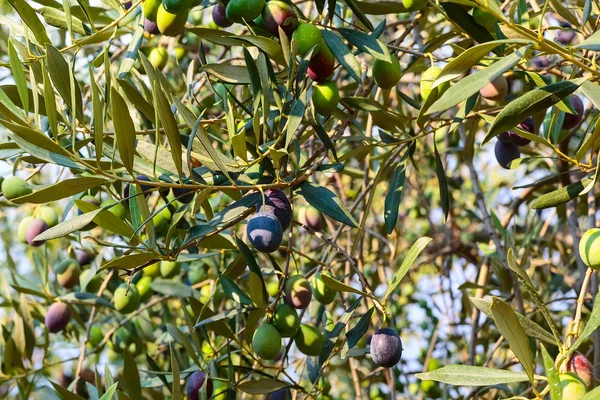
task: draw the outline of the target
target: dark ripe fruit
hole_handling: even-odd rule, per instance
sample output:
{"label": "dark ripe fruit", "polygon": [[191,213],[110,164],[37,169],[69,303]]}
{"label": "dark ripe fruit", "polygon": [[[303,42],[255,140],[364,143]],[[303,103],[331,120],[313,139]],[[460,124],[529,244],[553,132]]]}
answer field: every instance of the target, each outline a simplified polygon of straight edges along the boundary
{"label": "dark ripe fruit", "polygon": [[539,57],[536,57],[532,60],[535,67],[540,68],[546,68],[550,65],[550,61],[548,57],[541,56],[537,56]]}
{"label": "dark ripe fruit", "polygon": [[[80,200],[93,205],[100,206],[100,202],[95,197],[88,195],[84,196],[80,199]],[[80,209],[78,209],[78,215],[82,215],[83,213],[84,212]]]}
{"label": "dark ripe fruit", "polygon": [[329,78],[333,72],[335,67],[335,57],[327,45],[323,42],[321,44],[319,50],[315,53],[314,51],[310,60],[307,72],[309,77],[316,82],[320,82]]}
{"label": "dark ripe fruit", "polygon": [[258,212],[249,219],[246,230],[250,242],[259,252],[271,253],[277,250],[281,244],[283,237],[283,229],[280,222],[273,213],[265,212]]}
{"label": "dark ripe fruit", "polygon": [[265,0],[230,0],[226,7],[226,17],[231,21],[239,23],[250,22],[258,17],[261,13],[265,5]]}
{"label": "dark ripe fruit", "polygon": [[[154,48],[150,53],[148,59],[153,66],[158,69],[162,69],[166,64],[168,60],[168,56],[166,48]],[[153,188],[153,186],[140,184],[140,188],[146,197],[150,195]],[[137,175],[136,178],[139,182],[140,181],[150,182],[152,180],[146,176],[142,175]],[[124,197],[127,198],[130,196],[130,190],[131,184],[126,184],[124,191]],[[160,61],[159,57],[164,57],[164,60]],[[159,65],[163,63],[162,67]]]}
{"label": "dark ripe fruit", "polygon": [[508,93],[508,83],[506,79],[503,75],[501,75],[489,83],[480,90],[480,95],[484,98],[490,100],[499,101],[504,99]]}
{"label": "dark ripe fruit", "polygon": [[578,352],[575,352],[570,359],[567,365],[567,371],[573,373],[578,376],[579,379],[581,379],[588,389],[593,387],[595,382],[593,367],[589,360],[582,354]]}
{"label": "dark ripe fruit", "polygon": [[166,11],[170,13],[175,14],[189,10],[191,4],[191,0],[162,0],[162,4]]}
{"label": "dark ripe fruit", "polygon": [[510,165],[512,161],[520,157],[520,153],[519,146],[513,143],[505,143],[498,139],[495,146],[495,155],[498,162],[502,167],[506,169],[510,169]]}
{"label": "dark ripe fruit", "polygon": [[[148,56],[148,59],[150,62],[156,69],[161,70],[167,65],[168,59],[168,53],[166,48],[162,47],[156,47],[151,50]],[[126,188],[127,192],[130,192],[127,190]]]}
{"label": "dark ripe fruit", "polygon": [[143,9],[145,18],[150,21],[152,22],[156,22],[157,14],[159,8],[162,2],[162,0],[145,0],[144,3],[144,7]]}
{"label": "dark ripe fruit", "polygon": [[264,323],[258,327],[253,334],[252,345],[253,352],[259,357],[266,360],[274,360],[279,355],[281,348],[281,336],[278,330],[271,324]]}
{"label": "dark ripe fruit", "polygon": [[387,368],[390,368],[396,365],[399,361],[401,357],[403,348],[402,347],[401,339],[395,330],[390,328],[384,328],[376,331],[371,340],[370,345],[370,351],[373,361],[380,366]]}
{"label": "dark ripe fruit", "polygon": [[271,400],[291,400],[292,398],[289,389],[285,388],[284,389],[280,389],[267,395],[266,399]]}
{"label": "dark ripe fruit", "polygon": [[297,309],[304,309],[308,307],[311,301],[312,295],[312,290],[309,282],[303,275],[293,275],[288,278],[285,287],[285,300],[287,304]]}
{"label": "dark ripe fruit", "polygon": [[75,259],[69,258],[61,262],[55,267],[55,271],[58,283],[65,288],[69,289],[75,286],[79,282],[79,278],[81,273],[81,269],[79,263]]}
{"label": "dark ripe fruit", "polygon": [[315,208],[311,206],[302,207],[299,211],[298,218],[301,223],[318,232],[322,230],[323,226],[323,222],[322,217],[320,211]]}
{"label": "dark ripe fruit", "polygon": [[332,303],[335,299],[337,292],[325,285],[322,279],[322,276],[332,276],[326,271],[322,272],[318,272],[314,277],[312,283],[312,291],[314,296],[316,300],[325,305]]}
{"label": "dark ripe fruit", "polygon": [[40,219],[33,219],[28,225],[26,229],[25,235],[27,243],[32,246],[36,247],[40,246],[45,243],[45,240],[34,240],[36,236],[47,230],[49,228],[47,224],[44,220]]}
{"label": "dark ripe fruit", "polygon": [[140,302],[140,297],[136,287],[132,285],[128,288],[128,284],[123,284],[117,288],[114,293],[114,304],[117,311],[127,314],[137,310],[139,306]]}
{"label": "dark ripe fruit", "polygon": [[185,10],[181,12],[176,13],[170,13],[164,9],[161,3],[158,10],[156,18],[157,25],[160,32],[166,36],[175,36],[179,35],[184,28],[185,24],[187,21],[189,10]]}
{"label": "dark ripe fruit", "polygon": [[206,385],[206,391],[208,399],[212,396],[213,389],[213,385],[211,380],[206,378],[206,374],[202,371],[196,371],[188,377],[186,387],[186,393],[189,400],[199,400],[199,392],[204,384],[205,380],[207,380]]}
{"label": "dark ripe fruit", "polygon": [[178,275],[181,269],[181,267],[180,263],[173,261],[161,261],[160,264],[160,275],[164,278],[170,279]]}
{"label": "dark ripe fruit", "polygon": [[557,41],[563,45],[564,46],[570,45],[575,37],[575,31],[571,30],[569,24],[561,24],[562,28],[568,28],[563,30],[558,30],[556,34]]}
{"label": "dark ripe fruit", "polygon": [[27,182],[23,179],[17,176],[11,176],[13,177],[8,177],[3,180],[1,186],[2,193],[6,198],[10,200],[19,197],[27,195],[32,193],[32,190],[29,186]]}
{"label": "dark ripe fruit", "polygon": [[84,266],[90,264],[93,258],[93,256],[86,251],[82,249],[74,249],[74,252],[75,258],[79,264],[79,265]]}
{"label": "dark ripe fruit", "polygon": [[276,189],[269,189],[264,192],[264,203],[261,195],[257,203],[257,210],[273,213],[280,223],[283,230],[286,230],[289,226],[292,220],[292,210],[290,202],[288,198],[282,190]]}
{"label": "dark ripe fruit", "polygon": [[303,324],[301,324],[296,336],[294,340],[299,351],[306,355],[311,356],[320,356],[323,346],[325,342],[325,338],[321,331],[314,327]]}
{"label": "dark ripe fruit", "polygon": [[279,304],[276,308],[273,316],[272,323],[274,327],[278,330],[282,337],[293,337],[296,333],[300,325],[300,319],[295,309],[287,304]]}
{"label": "dark ripe fruit", "polygon": [[373,65],[372,74],[374,78],[376,83],[380,88],[385,89],[389,89],[395,86],[399,82],[401,75],[401,69],[398,58],[394,56],[391,56],[392,62],[387,62],[383,60],[376,59]]}
{"label": "dark ripe fruit", "polygon": [[34,216],[27,216],[22,219],[18,226],[18,230],[17,234],[19,241],[23,243],[27,243],[26,232],[30,222],[34,220]]}
{"label": "dark ripe fruit", "polygon": [[577,376],[572,373],[559,374],[560,383],[562,390],[562,398],[566,400],[578,400],[582,399],[585,395],[587,391],[585,384]]}
{"label": "dark ripe fruit", "polygon": [[38,218],[40,218],[45,221],[49,228],[55,226],[59,223],[59,219],[57,214],[55,210],[53,208],[46,206],[42,206],[37,210],[37,214]]}
{"label": "dark ripe fruit", "polygon": [[568,113],[565,113],[562,128],[563,130],[575,128],[579,124],[583,117],[584,110],[584,106],[582,101],[580,97],[576,95],[570,95],[569,98],[573,107],[577,113],[577,115]]}
{"label": "dark ripe fruit", "polygon": [[212,17],[213,21],[217,26],[225,28],[233,25],[233,21],[227,19],[226,14],[226,7],[222,2],[218,2],[213,8],[212,13]]}
{"label": "dark ripe fruit", "polygon": [[330,80],[326,80],[316,84],[313,88],[312,97],[313,106],[318,113],[325,116],[331,114],[336,109],[340,99],[339,91],[335,82]]}
{"label": "dark ripe fruit", "polygon": [[307,23],[301,23],[294,31],[292,36],[293,40],[297,43],[297,49],[298,53],[303,57],[315,46],[320,44],[322,41],[322,36],[321,32],[317,26]]}
{"label": "dark ripe fruit", "polygon": [[497,136],[500,142],[511,144],[515,144],[518,146],[524,146],[530,143],[532,141],[530,140],[525,138],[512,131],[506,131],[508,132],[503,132]]}
{"label": "dark ripe fruit", "polygon": [[288,4],[279,0],[272,0],[267,2],[261,13],[262,19],[265,26],[269,32],[278,37],[279,35],[279,26],[285,32],[288,37],[291,36],[298,25],[298,21],[297,16],[293,8]]}
{"label": "dark ripe fruit", "polygon": [[132,1],[128,1],[130,0],[123,2],[123,7],[126,9],[124,10],[128,10],[130,9],[132,5]]}
{"label": "dark ripe fruit", "polygon": [[147,19],[146,19],[144,23],[144,28],[146,32],[150,34],[155,35],[160,33],[160,31],[156,22],[155,21],[151,21]]}
{"label": "dark ripe fruit", "polygon": [[52,333],[56,333],[65,329],[69,322],[71,317],[71,312],[69,308],[66,304],[61,302],[57,302],[52,304],[48,309],[47,313],[45,317],[45,323],[48,331]]}
{"label": "dark ripe fruit", "polygon": [[181,188],[174,188],[172,189],[174,197],[180,202],[183,203],[189,203],[193,200],[195,192],[194,190]]}

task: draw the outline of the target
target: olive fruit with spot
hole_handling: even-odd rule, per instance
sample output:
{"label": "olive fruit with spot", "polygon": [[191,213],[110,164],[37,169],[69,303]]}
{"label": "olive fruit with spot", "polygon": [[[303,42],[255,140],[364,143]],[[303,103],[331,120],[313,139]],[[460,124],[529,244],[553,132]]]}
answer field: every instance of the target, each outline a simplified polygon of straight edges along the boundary
{"label": "olive fruit with spot", "polygon": [[562,389],[562,398],[570,400],[579,400],[583,398],[587,392],[587,389],[585,385],[582,380],[578,378],[575,374],[569,372],[569,373],[560,374],[559,377],[560,385]]}
{"label": "olive fruit with spot", "polygon": [[322,43],[322,34],[319,28],[313,24],[305,23],[301,23],[294,31],[292,35],[293,40],[295,40],[297,47],[298,54],[299,54],[303,57],[314,47]]}
{"label": "olive fruit with spot", "polygon": [[183,12],[188,11],[191,5],[191,0],[162,0],[162,4],[167,12],[175,14]]}
{"label": "olive fruit with spot", "polygon": [[226,18],[233,22],[242,23],[245,21],[248,23],[260,16],[262,11],[265,6],[265,0],[230,0],[226,7]]}
{"label": "olive fruit with spot", "polygon": [[329,78],[333,73],[335,66],[335,57],[327,45],[323,42],[317,51],[313,53],[310,59],[307,71],[308,76],[315,82],[320,82]]}
{"label": "olive fruit with spot", "polygon": [[145,0],[143,9],[144,15],[146,19],[152,22],[156,22],[157,16],[158,11],[160,6],[161,6],[162,0]]}
{"label": "olive fruit with spot", "polygon": [[316,273],[313,279],[312,284],[312,291],[314,296],[316,300],[325,305],[332,303],[335,299],[337,292],[324,284],[322,276],[332,276],[326,271]]}
{"label": "olive fruit with spot", "polygon": [[63,287],[69,289],[75,286],[79,282],[79,278],[81,273],[81,269],[79,264],[76,259],[68,258],[59,263],[55,268],[55,272],[58,283]]}
{"label": "olive fruit with spot", "polygon": [[199,400],[199,393],[206,380],[206,393],[208,398],[211,398],[213,390],[213,384],[211,380],[207,378],[205,372],[201,371],[196,371],[188,377],[186,385],[186,392],[188,400]]}
{"label": "olive fruit with spot", "polygon": [[26,228],[25,235],[27,243],[31,246],[36,247],[40,246],[45,243],[45,240],[34,240],[38,235],[45,231],[49,228],[47,223],[42,219],[38,218],[30,221]]}
{"label": "olive fruit with spot", "polygon": [[383,328],[378,330],[377,330],[371,339],[370,346],[370,351],[373,361],[380,366],[387,368],[390,368],[396,365],[400,360],[403,351],[401,339],[395,330],[391,328]]}
{"label": "olive fruit with spot", "polygon": [[301,324],[299,329],[296,335],[294,340],[297,348],[301,352],[306,355],[311,356],[320,356],[323,346],[325,342],[325,338],[321,331],[314,327],[305,324]]}
{"label": "olive fruit with spot", "polygon": [[398,58],[394,56],[391,57],[391,62],[383,61],[385,60],[376,59],[373,65],[372,74],[375,81],[378,86],[383,89],[388,89],[392,88],[399,82],[401,75],[401,69]]}
{"label": "olive fruit with spot", "polygon": [[269,189],[264,192],[264,199],[261,195],[257,203],[257,210],[274,214],[281,224],[283,230],[287,229],[291,223],[292,219],[292,210],[290,202],[288,198],[282,190],[276,189]]}
{"label": "olive fruit with spot", "polygon": [[427,3],[427,0],[402,0],[402,3],[407,10],[412,11],[418,11],[424,8]]}
{"label": "olive fruit with spot", "polygon": [[293,337],[296,333],[300,325],[300,319],[295,309],[287,304],[279,304],[275,309],[272,321],[273,326],[278,330],[282,337]]}
{"label": "olive fruit with spot", "polygon": [[596,228],[592,228],[585,232],[582,236],[579,242],[579,253],[582,260],[586,266],[597,271],[600,270],[600,229]]}
{"label": "olive fruit with spot", "polygon": [[17,176],[6,177],[2,182],[1,187],[2,193],[6,199],[10,200],[27,195],[32,193],[32,190],[28,183],[23,179]]}
{"label": "olive fruit with spot", "polygon": [[71,312],[67,304],[60,302],[56,302],[49,307],[45,317],[45,324],[48,331],[52,333],[56,333],[65,329],[69,322],[71,318]]}
{"label": "olive fruit with spot", "polygon": [[265,5],[261,14],[263,22],[267,30],[272,34],[278,37],[279,35],[279,28],[281,28],[288,37],[291,36],[298,25],[298,18],[292,6],[280,0],[270,0]]}
{"label": "olive fruit with spot", "polygon": [[20,222],[18,226],[17,233],[18,240],[23,243],[27,243],[26,232],[30,222],[34,220],[34,216],[25,216]]}
{"label": "olive fruit with spot", "polygon": [[279,355],[281,347],[281,336],[278,330],[272,325],[267,323],[263,323],[254,332],[252,340],[252,348],[254,353],[259,357],[266,360],[274,360]]}
{"label": "olive fruit with spot", "polygon": [[114,304],[117,311],[127,314],[133,312],[137,310],[140,304],[140,297],[137,289],[134,285],[128,286],[127,284],[123,284],[117,288],[114,293]]}
{"label": "olive fruit with spot", "polygon": [[181,12],[175,13],[171,13],[166,10],[161,4],[158,10],[156,20],[158,28],[161,33],[166,36],[175,36],[179,35],[184,28],[187,21],[189,11],[185,10]]}
{"label": "olive fruit with spot", "polygon": [[589,360],[582,354],[576,351],[571,357],[567,365],[567,372],[573,373],[585,384],[588,389],[593,387],[595,382],[594,372],[593,367]]}
{"label": "olive fruit with spot", "polygon": [[324,116],[331,114],[336,109],[340,99],[339,91],[335,82],[331,80],[326,80],[316,84],[313,88],[311,99],[316,112]]}
{"label": "olive fruit with spot", "polygon": [[181,270],[181,266],[180,263],[173,261],[161,261],[160,264],[160,275],[164,278],[169,279],[174,277],[178,275]]}
{"label": "olive fruit with spot", "polygon": [[156,22],[157,21],[150,21],[149,19],[145,19],[144,24],[144,30],[149,34],[156,35],[160,33],[160,31]]}
{"label": "olive fruit with spot", "polygon": [[226,7],[222,2],[217,2],[212,10],[212,18],[214,23],[218,26],[224,28],[230,27],[234,22],[228,19],[227,20],[226,11]]}
{"label": "olive fruit with spot", "polygon": [[579,124],[583,117],[584,110],[584,106],[582,101],[580,97],[576,95],[570,95],[569,98],[570,101],[577,114],[564,113],[565,114],[562,126],[563,130],[571,129],[575,127]]}
{"label": "olive fruit with spot", "polygon": [[[148,56],[148,60],[153,66],[159,70],[161,70],[167,65],[168,59],[168,53],[166,48],[162,47],[156,47],[151,50]],[[126,197],[130,194],[128,189]]]}
{"label": "olive fruit with spot", "polygon": [[500,166],[506,169],[510,169],[510,166],[512,162],[520,157],[520,151],[519,146],[513,143],[505,143],[498,139],[495,146],[495,156]]}
{"label": "olive fruit with spot", "polygon": [[37,211],[37,217],[45,221],[49,228],[56,226],[59,222],[59,220],[58,216],[56,212],[52,207],[46,206],[41,206]]}
{"label": "olive fruit with spot", "polygon": [[504,100],[508,93],[508,83],[506,79],[502,74],[490,82],[480,90],[480,95],[484,98],[489,100],[498,101]]}
{"label": "olive fruit with spot", "polygon": [[311,301],[312,295],[312,289],[307,279],[301,275],[291,275],[288,279],[285,285],[285,302],[289,305],[297,309],[304,309],[308,307]]}
{"label": "olive fruit with spot", "polygon": [[277,250],[281,244],[283,237],[283,229],[280,222],[274,214],[269,212],[258,212],[249,219],[246,230],[250,242],[258,251],[266,253],[271,253]]}

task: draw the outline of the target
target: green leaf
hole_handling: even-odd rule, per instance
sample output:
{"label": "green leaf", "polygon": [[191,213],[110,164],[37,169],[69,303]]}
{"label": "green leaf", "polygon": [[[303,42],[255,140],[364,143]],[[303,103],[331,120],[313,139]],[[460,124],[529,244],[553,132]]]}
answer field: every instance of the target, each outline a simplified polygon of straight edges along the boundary
{"label": "green leaf", "polygon": [[[96,81],[93,79],[90,83],[92,104],[94,135],[94,141],[97,163],[99,163],[102,158],[102,151],[104,136],[104,116],[103,111],[105,106],[104,102],[100,97],[100,89]],[[89,75],[94,77],[93,72],[92,65],[88,64]]]}
{"label": "green leaf", "polygon": [[[480,43],[489,42],[494,40],[494,37],[489,33],[487,29],[477,24],[471,15],[464,9],[462,5],[449,2],[442,2],[441,4],[448,17],[448,19],[452,21],[469,36]],[[502,12],[498,12],[503,16]]]}
{"label": "green leaf", "polygon": [[338,31],[352,44],[362,51],[367,53],[378,59],[388,62],[392,62],[392,59],[386,45],[382,42],[374,37],[366,33],[347,28],[339,28]]}
{"label": "green leaf", "polygon": [[307,96],[308,89],[305,89],[298,98],[294,101],[287,123],[285,142],[285,149],[289,148],[289,145],[294,137],[299,126],[304,116],[305,111],[308,103]]}
{"label": "green leaf", "polygon": [[556,12],[558,14],[567,21],[571,24],[575,26],[579,26],[579,23],[576,17],[564,6],[562,1],[560,0],[549,0],[550,3],[552,7]]}
{"label": "green leaf", "polygon": [[183,283],[175,281],[168,279],[155,278],[151,283],[151,288],[156,292],[161,294],[183,298],[193,296],[194,292],[192,288],[188,286]]}
{"label": "green leaf", "polygon": [[120,80],[124,79],[129,73],[135,62],[144,37],[144,18],[145,17],[141,16],[134,33],[129,43],[125,56],[124,61],[123,59],[119,68],[118,77],[119,81]]}
{"label": "green leaf", "polygon": [[65,388],[59,384],[54,382],[50,381],[56,391],[61,396],[63,400],[85,400],[85,398],[78,395],[74,393],[69,391]]}
{"label": "green leaf", "polygon": [[11,200],[17,204],[31,203],[36,204],[42,204],[58,200],[69,197],[87,190],[101,185],[108,182],[106,179],[93,177],[79,177],[60,181],[55,184],[49,185],[39,190],[36,190],[30,194]]}
{"label": "green leaf", "polygon": [[406,13],[410,11],[400,2],[388,1],[365,1],[355,0],[355,2],[360,9],[364,14],[375,15],[385,15],[389,14]]}
{"label": "green leaf", "polygon": [[585,80],[584,78],[573,80],[566,80],[551,84],[544,87],[535,89],[526,93],[510,103],[502,109],[495,119],[488,131],[482,145],[494,137],[503,132],[511,130],[526,118],[546,109],[560,101],[575,91]]}
{"label": "green leaf", "polygon": [[438,178],[439,184],[440,195],[440,199],[445,218],[446,221],[449,213],[450,203],[450,198],[446,176],[444,168],[437,147],[437,143],[435,139],[435,132],[434,135],[434,148],[435,160],[436,174]]}
{"label": "green leaf", "polygon": [[372,24],[368,18],[364,15],[361,9],[355,0],[344,0],[348,6],[352,11],[354,15],[369,31],[373,31],[374,29],[373,25]]}
{"label": "green leaf", "polygon": [[242,84],[250,84],[250,77],[248,73],[248,69],[244,66],[240,66],[227,64],[214,64],[206,64],[199,68],[199,72],[206,72],[216,78],[220,81],[225,83]]}
{"label": "green leaf", "polygon": [[[75,93],[71,93],[70,73],[71,69],[66,61],[58,50],[50,45],[46,45],[46,57],[48,72],[53,84],[65,102],[81,122],[83,122],[83,111],[81,91],[77,82],[75,82]],[[73,96],[75,99],[75,104],[73,104],[72,100]]]}
{"label": "green leaf", "polygon": [[8,0],[9,2],[17,12],[25,24],[30,28],[39,44],[41,45],[52,44],[46,32],[46,28],[39,19],[37,15],[35,10],[29,5],[27,1],[23,0]]}
{"label": "green leaf", "polygon": [[415,261],[420,254],[425,248],[432,240],[431,238],[427,237],[422,237],[415,242],[411,247],[405,257],[400,267],[393,278],[383,299],[385,301],[392,292],[397,288],[401,281]]}
{"label": "green leaf", "polygon": [[416,378],[422,380],[430,380],[450,384],[456,386],[488,386],[522,382],[529,380],[528,374],[521,372],[517,372],[499,369],[464,365],[449,365],[429,372],[423,373],[415,374]]}
{"label": "green leaf", "polygon": [[353,287],[347,285],[335,279],[328,275],[321,275],[321,279],[326,286],[336,291],[342,292],[346,292],[358,294],[367,297],[372,297],[366,293]]}
{"label": "green leaf", "polygon": [[354,327],[347,332],[346,335],[348,346],[348,348],[353,348],[364,335],[367,331],[370,325],[372,315],[375,309],[372,307],[361,317]]}
{"label": "green leaf", "polygon": [[345,43],[334,33],[325,29],[320,31],[325,42],[336,58],[344,67],[349,74],[357,83],[361,83],[361,69],[360,64],[357,59]]}
{"label": "green leaf", "polygon": [[177,170],[178,174],[181,180],[183,175],[182,166],[182,154],[181,135],[177,123],[173,114],[169,103],[163,91],[157,82],[155,82],[154,90],[154,94],[157,98],[158,106],[158,111],[160,122],[166,133],[169,142],[171,154]]}
{"label": "green leaf", "polygon": [[[73,16],[68,16],[65,12],[52,7],[43,7],[38,10],[39,14],[43,16],[44,19],[47,24],[64,30],[69,30],[75,33],[82,35],[88,35],[88,32],[84,26],[83,22],[80,19]],[[69,29],[69,22],[71,22],[71,25]]]}
{"label": "green leaf", "polygon": [[115,395],[118,387],[118,383],[114,383],[109,387],[103,396],[98,399],[101,400],[112,400],[114,395]]}
{"label": "green leaf", "polygon": [[528,376],[531,383],[534,383],[534,362],[529,340],[528,336],[524,329],[521,325],[517,316],[511,306],[506,303],[497,297],[492,297],[491,310],[498,331],[504,336],[513,352],[519,360]]}
{"label": "green leaf", "polygon": [[600,109],[600,85],[594,82],[589,81],[585,81],[581,86],[582,91],[585,96],[589,99],[596,109]]}
{"label": "green leaf", "polygon": [[596,387],[595,389],[591,391],[586,393],[581,399],[582,400],[595,400],[599,398],[600,394],[600,387]]}
{"label": "green leaf", "polygon": [[223,275],[219,275],[219,280],[224,292],[227,297],[236,302],[246,305],[254,305],[254,303],[250,297],[242,290],[236,285],[234,281]]}
{"label": "green leaf", "polygon": [[143,397],[141,388],[139,372],[138,371],[137,364],[133,356],[129,352],[125,351],[123,354],[124,361],[123,372],[123,378],[121,381],[125,393],[128,394],[131,399],[140,399]]}
{"label": "green leaf", "polygon": [[[426,114],[431,114],[444,111],[467,99],[495,79],[512,68],[522,59],[530,46],[524,46],[498,61],[490,66],[475,73],[467,76],[459,81],[444,92],[441,97],[434,102],[427,110]],[[521,119],[517,124],[522,121]]]}
{"label": "green leaf", "polygon": [[541,344],[541,350],[546,376],[548,380],[548,384],[550,388],[550,392],[551,400],[562,400],[562,389],[561,384],[559,379],[559,375],[553,360],[543,344]]}
{"label": "green leaf", "polygon": [[94,218],[93,222],[105,229],[127,238],[131,238],[134,236],[134,232],[130,226],[123,220],[122,220],[107,209],[103,209],[93,204],[79,200],[75,200],[76,205],[82,212],[87,213],[100,209],[102,211]]}
{"label": "green leaf", "polygon": [[557,206],[565,203],[579,196],[589,184],[595,181],[591,178],[586,178],[584,180],[572,183],[564,187],[562,187],[551,192],[544,194],[535,200],[529,206],[534,209],[544,209]]}
{"label": "green leaf", "polygon": [[596,51],[600,51],[600,31],[596,31],[591,35],[583,41],[580,43],[575,45],[574,47],[589,50]]}
{"label": "green leaf", "polygon": [[385,110],[383,106],[378,102],[374,100],[363,97],[357,96],[352,97],[345,97],[341,99],[341,102],[349,107],[370,112],[377,112]]}
{"label": "green leaf", "polygon": [[26,114],[29,112],[29,93],[25,76],[21,62],[15,49],[11,38],[8,42],[8,52],[12,75],[17,87],[23,108]]}
{"label": "green leaf", "polygon": [[171,365],[172,373],[172,400],[181,400],[182,398],[180,380],[180,374],[178,362],[175,353],[173,343],[169,346],[170,348]]}
{"label": "green leaf", "polygon": [[72,292],[57,298],[66,303],[75,304],[88,305],[86,306],[95,305],[101,305],[109,308],[114,309],[114,305],[107,300],[92,293],[82,292]]}
{"label": "green leaf", "polygon": [[253,394],[266,394],[271,393],[284,388],[290,387],[291,385],[287,383],[277,380],[273,379],[261,378],[262,379],[246,381],[238,385],[238,389],[244,393]]}
{"label": "green leaf", "polygon": [[174,340],[181,344],[186,350],[188,354],[196,364],[200,367],[201,365],[197,353],[188,338],[180,329],[173,325],[167,323],[167,330]]}
{"label": "green leaf", "polygon": [[325,187],[315,185],[309,182],[304,182],[300,187],[300,194],[305,198],[308,203],[317,209],[335,220],[350,226],[357,228],[358,224],[354,218],[335,194]]}
{"label": "green leaf", "polygon": [[[528,318],[519,313],[515,313],[525,331],[530,337],[540,340],[552,345],[557,345],[555,338],[543,328]],[[489,317],[493,318],[491,310],[491,302],[480,298],[469,297],[472,304]]]}
{"label": "green leaf", "polygon": [[391,234],[393,231],[397,222],[400,203],[401,203],[402,195],[406,174],[407,159],[405,155],[400,162],[394,171],[392,178],[389,184],[388,191],[386,195],[384,205],[385,209],[384,213],[384,217],[386,224],[387,233]]}
{"label": "green leaf", "polygon": [[132,269],[139,266],[149,263],[158,259],[157,255],[153,253],[141,253],[137,254],[133,254],[120,256],[114,258],[102,265],[99,269],[99,271],[109,269],[120,269],[125,270]]}
{"label": "green leaf", "polygon": [[46,110],[46,115],[48,116],[49,126],[52,132],[58,132],[58,121],[56,105],[56,100],[54,90],[49,76],[46,68],[42,67],[43,85],[43,92],[44,102]]}
{"label": "green leaf", "polygon": [[75,218],[60,223],[36,236],[35,240],[37,241],[54,239],[63,237],[73,232],[78,231],[90,224],[93,220],[103,209],[99,209],[95,211],[76,216]]}
{"label": "green leaf", "polygon": [[111,91],[112,114],[115,133],[118,148],[121,161],[130,174],[130,175],[135,176],[133,169],[133,164],[136,134],[134,124],[129,112],[127,104],[115,88],[112,86]]}

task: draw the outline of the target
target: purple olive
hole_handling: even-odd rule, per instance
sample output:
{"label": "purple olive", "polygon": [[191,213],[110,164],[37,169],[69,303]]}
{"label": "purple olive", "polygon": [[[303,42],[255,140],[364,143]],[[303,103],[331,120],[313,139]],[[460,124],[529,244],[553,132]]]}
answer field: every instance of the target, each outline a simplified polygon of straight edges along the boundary
{"label": "purple olive", "polygon": [[47,230],[49,228],[46,222],[42,219],[34,219],[28,224],[25,235],[27,243],[32,246],[36,247],[40,246],[45,243],[45,240],[34,240],[36,236]]}
{"label": "purple olive", "polygon": [[71,312],[69,308],[66,304],[61,302],[57,302],[52,304],[49,308],[45,317],[45,323],[48,331],[52,333],[56,333],[65,329],[69,322],[71,317]]}
{"label": "purple olive", "polygon": [[259,199],[256,210],[275,213],[274,214],[281,224],[284,231],[288,228],[292,220],[292,210],[290,202],[284,192],[278,189],[270,189],[264,192],[264,204],[262,196]]}
{"label": "purple olive", "polygon": [[[186,391],[188,400],[199,400],[199,391],[204,383],[206,379],[206,374],[202,371],[196,371],[188,377],[186,387]],[[212,381],[209,379],[206,384],[206,390],[208,398],[212,397],[213,386]]]}
{"label": "purple olive", "polygon": [[373,361],[380,366],[387,368],[394,367],[400,360],[403,351],[401,339],[395,330],[390,328],[384,328],[376,331],[371,340],[370,345],[370,351]]}
{"label": "purple olive", "polygon": [[232,26],[234,21],[230,21],[226,16],[226,7],[223,3],[219,2],[213,7],[212,14],[213,21],[217,26],[225,28]]}
{"label": "purple olive", "polygon": [[520,151],[519,146],[512,142],[508,143],[498,140],[495,146],[495,155],[498,162],[502,167],[506,169],[510,169],[510,166],[513,160],[520,158]]}
{"label": "purple olive", "polygon": [[583,117],[584,110],[584,106],[582,101],[579,96],[575,95],[570,95],[569,98],[573,107],[578,114],[574,114],[566,113],[563,122],[562,129],[564,130],[571,129],[575,127],[579,124]]}
{"label": "purple olive", "polygon": [[258,212],[249,219],[246,230],[250,242],[258,251],[266,253],[271,253],[278,249],[283,239],[283,229],[280,222],[274,214],[269,212]]}
{"label": "purple olive", "polygon": [[144,28],[147,33],[155,35],[160,33],[156,22],[155,21],[151,21],[147,19],[146,19],[144,23]]}

